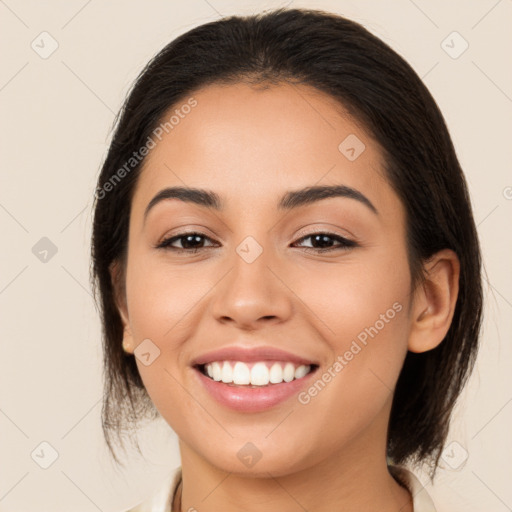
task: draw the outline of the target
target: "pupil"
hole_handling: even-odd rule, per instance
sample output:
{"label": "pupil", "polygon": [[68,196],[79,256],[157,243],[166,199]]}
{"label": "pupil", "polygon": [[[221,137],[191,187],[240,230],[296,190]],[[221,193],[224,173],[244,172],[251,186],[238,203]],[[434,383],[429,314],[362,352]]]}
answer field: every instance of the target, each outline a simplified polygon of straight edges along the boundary
{"label": "pupil", "polygon": [[[188,235],[184,237],[185,242],[181,245],[185,248],[195,248],[194,241],[200,244],[201,240],[201,236],[197,235]],[[188,242],[192,242],[191,244]]]}
{"label": "pupil", "polygon": [[332,242],[329,235],[315,235],[314,238],[315,241],[319,241],[320,242],[320,246],[323,247],[330,246],[330,245]]}

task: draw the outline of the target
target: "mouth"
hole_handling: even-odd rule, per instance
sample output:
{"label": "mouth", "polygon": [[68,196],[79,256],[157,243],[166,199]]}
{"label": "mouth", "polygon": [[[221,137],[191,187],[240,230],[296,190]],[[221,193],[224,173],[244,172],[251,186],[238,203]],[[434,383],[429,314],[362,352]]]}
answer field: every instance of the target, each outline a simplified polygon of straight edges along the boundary
{"label": "mouth", "polygon": [[200,388],[207,393],[207,396],[222,406],[240,413],[255,413],[268,411],[290,400],[308,386],[319,368],[318,364],[309,364],[293,363],[289,361],[255,361],[251,362],[230,360],[220,360],[207,363],[193,365],[194,373],[199,381]]}
{"label": "mouth", "polygon": [[193,366],[204,376],[216,382],[221,382],[230,386],[240,386],[252,388],[277,385],[283,383],[287,383],[304,378],[319,367],[315,364],[299,364],[287,361],[265,361],[249,362],[224,360],[226,361],[215,361],[204,364],[200,364]]}

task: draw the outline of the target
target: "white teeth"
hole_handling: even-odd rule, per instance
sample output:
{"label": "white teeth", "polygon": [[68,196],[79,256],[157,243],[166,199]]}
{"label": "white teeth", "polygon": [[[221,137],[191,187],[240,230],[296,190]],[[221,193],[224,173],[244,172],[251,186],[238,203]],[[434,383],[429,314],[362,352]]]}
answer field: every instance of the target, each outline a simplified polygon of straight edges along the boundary
{"label": "white teeth", "polygon": [[295,368],[293,364],[291,363],[286,363],[283,373],[283,378],[285,382],[289,382],[293,380],[294,378]]}
{"label": "white teeth", "polygon": [[272,365],[272,366],[270,370],[270,377],[269,379],[271,383],[281,383],[283,380],[283,370],[281,365],[277,362]]}
{"label": "white teeth", "polygon": [[250,372],[249,368],[245,363],[241,362],[236,362],[233,369],[233,374],[232,383],[239,385],[246,385],[250,383]]}
{"label": "white teeth", "polygon": [[304,377],[309,371],[309,366],[301,365],[295,371],[294,377],[297,379]]}
{"label": "white teeth", "polygon": [[307,375],[311,370],[311,365],[301,365],[297,367],[291,362],[284,363],[274,362],[270,368],[266,362],[257,362],[253,364],[251,369],[246,363],[240,361],[236,362],[224,361],[217,361],[205,365],[205,373],[214,380],[229,384],[242,385],[265,386],[271,384],[278,384],[283,382],[290,382],[295,379],[299,379]]}
{"label": "white teeth", "polygon": [[213,379],[216,381],[220,381],[222,377],[222,372],[220,364],[217,362],[213,362],[212,365]]}
{"label": "white teeth", "polygon": [[229,383],[233,381],[233,371],[231,365],[226,360],[223,364],[221,374],[222,376],[221,381],[225,383]]}
{"label": "white teeth", "polygon": [[269,370],[266,364],[262,362],[258,362],[252,367],[251,372],[251,384],[261,386],[268,385],[269,381]]}

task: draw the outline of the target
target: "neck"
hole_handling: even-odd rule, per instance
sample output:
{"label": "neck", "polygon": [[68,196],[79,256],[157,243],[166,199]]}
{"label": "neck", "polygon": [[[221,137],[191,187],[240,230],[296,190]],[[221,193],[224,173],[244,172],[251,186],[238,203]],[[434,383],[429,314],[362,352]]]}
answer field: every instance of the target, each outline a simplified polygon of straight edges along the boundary
{"label": "neck", "polygon": [[188,445],[180,440],[180,448],[182,464],[182,486],[179,493],[181,498],[178,511],[199,510],[203,512],[237,512],[241,510],[248,512],[295,512],[300,509],[318,512],[332,512],[337,509],[346,512],[397,512],[413,512],[411,494],[395,480],[388,471],[384,444],[376,449],[375,440],[370,432],[350,442],[348,448],[332,452],[329,457],[302,469],[279,476],[272,476],[272,469],[262,476],[224,471],[203,458]]}

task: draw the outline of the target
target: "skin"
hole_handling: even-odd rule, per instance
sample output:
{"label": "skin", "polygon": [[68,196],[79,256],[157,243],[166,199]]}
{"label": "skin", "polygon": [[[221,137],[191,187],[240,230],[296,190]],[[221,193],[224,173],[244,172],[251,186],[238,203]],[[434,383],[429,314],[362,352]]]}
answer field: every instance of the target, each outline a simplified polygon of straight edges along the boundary
{"label": "skin", "polygon": [[[225,86],[209,86],[193,94],[199,104],[155,146],[147,158],[132,201],[126,273],[126,294],[119,305],[125,328],[124,346],[131,352],[147,337],[162,351],[149,367],[136,360],[142,379],[153,402],[179,438],[183,477],[181,510],[290,512],[305,509],[314,512],[350,511],[412,512],[411,495],[388,474],[385,454],[386,434],[394,388],[407,351],[424,352],[440,344],[450,326],[458,290],[459,263],[453,251],[443,250],[427,263],[428,276],[422,285],[412,290],[406,250],[404,206],[383,175],[382,151],[370,135],[329,96],[306,86],[281,85],[264,88],[240,84]],[[305,406],[296,397],[261,413],[238,413],[219,404],[203,389],[189,364],[193,358],[208,351],[230,345],[257,346],[269,344],[320,362],[319,375],[326,371],[365,327],[373,326],[397,301],[403,309]],[[353,198],[327,198],[289,212],[278,211],[276,206],[283,193],[311,185],[349,185],[364,194],[378,210],[378,215]],[[221,212],[175,199],[164,200],[153,208],[143,223],[144,210],[156,193],[166,187],[179,185],[214,190],[226,204]],[[169,249],[155,248],[161,240],[186,231],[200,231],[206,235],[198,252],[178,254]],[[305,236],[327,231],[357,242],[357,247],[320,253],[314,239]],[[367,147],[355,161],[349,161],[337,147],[350,134],[355,134]],[[235,250],[246,236],[253,236],[264,252],[250,265]],[[254,443],[263,457],[248,469],[236,455],[247,442]],[[118,266],[112,268],[113,282],[118,282]],[[179,239],[173,246],[180,249],[187,240]]]}

